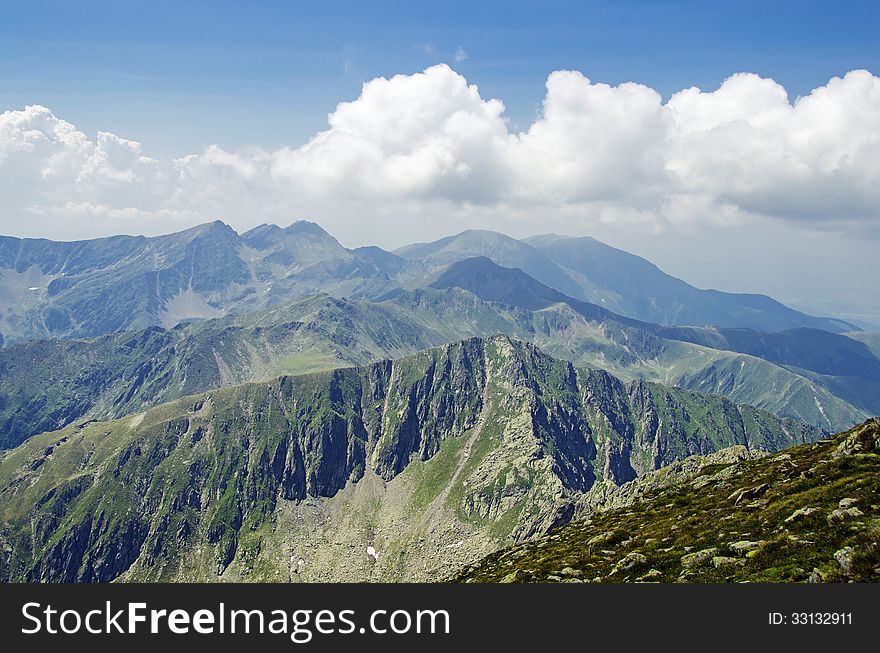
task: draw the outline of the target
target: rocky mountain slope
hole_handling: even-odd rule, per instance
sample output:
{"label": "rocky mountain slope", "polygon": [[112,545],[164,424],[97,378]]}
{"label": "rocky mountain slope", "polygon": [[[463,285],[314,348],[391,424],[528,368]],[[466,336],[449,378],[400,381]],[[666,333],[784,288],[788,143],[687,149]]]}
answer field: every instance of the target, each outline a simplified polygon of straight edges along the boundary
{"label": "rocky mountain slope", "polygon": [[214,317],[256,309],[319,291],[348,296],[379,296],[394,286],[380,266],[388,264],[393,271],[392,254],[381,259],[370,253],[347,250],[314,223],[298,222],[285,229],[268,224],[240,235],[219,221],[172,234],[156,237],[125,236],[74,242],[0,237],[0,334],[6,343],[44,337],[89,337],[122,330],[158,326],[172,327],[182,320]]}
{"label": "rocky mountain slope", "polygon": [[587,519],[574,521],[540,539],[493,554],[456,574],[453,579],[464,582],[878,582],[880,574],[880,418],[875,418],[837,436],[753,460],[748,456],[719,455],[689,460],[613,490],[590,508],[597,511]]}
{"label": "rocky mountain slope", "polygon": [[[80,419],[115,419],[186,395],[245,382],[398,358],[418,350],[476,336],[489,336],[501,333],[532,342],[553,355],[583,366],[605,369],[628,381],[640,378],[726,396],[738,403],[749,403],[786,417],[794,417],[829,430],[845,428],[865,418],[880,395],[871,394],[869,382],[857,377],[832,377],[838,379],[853,379],[837,396],[823,387],[829,377],[791,369],[748,355],[665,339],[636,326],[606,318],[597,320],[564,302],[535,305],[534,309],[482,300],[463,288],[412,290],[378,303],[316,295],[261,311],[184,325],[167,330],[155,326],[139,332],[123,332],[90,340],[33,341],[0,350],[0,448],[13,447],[38,432],[58,429]],[[506,300],[525,303],[530,295],[513,280],[501,287],[522,290]],[[506,270],[487,263],[503,273],[517,272],[531,283],[538,284],[519,271]],[[851,403],[841,397],[865,401]]]}
{"label": "rocky mountain slope", "polygon": [[485,336],[497,333],[527,334],[533,330],[531,313],[488,304],[462,291],[415,291],[378,304],[320,296],[306,298],[258,312],[178,326],[170,331],[155,326],[139,332],[123,332],[88,340],[47,340],[30,342],[0,350],[0,448],[12,447],[38,432],[60,428],[80,418],[113,419],[196,392],[291,374],[351,366],[401,356],[423,349],[477,335]]}
{"label": "rocky mountain slope", "polygon": [[142,580],[420,580],[440,578],[502,546],[534,537],[570,519],[591,489],[623,484],[681,459],[738,444],[751,450],[775,450],[822,437],[818,429],[726,400],[639,381],[626,384],[603,371],[579,369],[544,354],[533,346],[498,336],[429,349],[398,360],[226,388],[188,397],[116,421],[79,423],[34,437],[0,456],[0,579],[8,580],[75,581]]}

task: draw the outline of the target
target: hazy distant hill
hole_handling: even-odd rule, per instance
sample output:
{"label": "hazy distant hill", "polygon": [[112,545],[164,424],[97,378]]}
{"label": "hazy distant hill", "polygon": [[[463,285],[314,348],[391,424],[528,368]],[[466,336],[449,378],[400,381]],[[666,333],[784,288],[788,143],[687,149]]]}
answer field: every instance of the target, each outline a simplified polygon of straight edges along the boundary
{"label": "hazy distant hill", "polygon": [[713,325],[771,331],[803,327],[819,328],[837,333],[852,330],[853,326],[841,320],[814,317],[792,309],[764,295],[727,293],[713,290],[701,290],[663,272],[649,261],[587,237],[581,238],[547,235],[518,240],[491,231],[470,230],[429,243],[411,245],[395,250],[396,254],[436,269],[462,259],[484,256],[505,267],[518,268],[542,283],[574,298],[591,302],[622,315],[661,325]]}
{"label": "hazy distant hill", "polygon": [[580,298],[599,303],[614,311],[643,320],[664,325],[711,325],[750,328],[761,331],[776,331],[802,327],[822,329],[838,333],[853,329],[851,325],[842,320],[814,317],[792,309],[764,295],[732,293],[698,289],[664,272],[651,262],[588,237],[578,238],[545,234],[524,240],[569,272],[574,280],[582,280]]}
{"label": "hazy distant hill", "polygon": [[[531,310],[540,310],[563,304],[569,306],[587,319],[607,326],[626,327],[627,337],[638,334],[631,342],[641,342],[643,353],[647,343],[646,334],[668,340],[690,343],[715,350],[735,352],[768,361],[810,381],[795,394],[788,382],[778,386],[776,378],[768,388],[769,392],[804,395],[794,403],[814,403],[820,420],[798,414],[812,423],[823,423],[824,404],[814,386],[820,386],[858,408],[865,416],[880,412],[880,359],[872,348],[871,333],[854,338],[818,329],[798,328],[779,332],[763,333],[748,329],[709,327],[663,327],[621,316],[597,305],[572,298],[539,282],[520,270],[501,267],[484,256],[452,263],[430,286],[437,288],[463,288],[486,300],[519,306]],[[768,368],[754,374],[745,369],[753,363],[746,359],[738,360],[739,370],[730,368],[730,359],[706,364],[699,352],[679,352],[678,363],[689,367],[665,381],[684,387],[730,395],[734,388],[749,388],[739,399],[766,406],[766,398],[759,399],[754,393],[755,385],[767,387],[770,374]],[[851,414],[840,422],[833,420],[823,424],[834,429],[850,426]]]}
{"label": "hazy distant hill", "polygon": [[579,296],[580,286],[572,280],[569,274],[542,252],[524,242],[496,232],[480,230],[468,230],[457,235],[444,238],[434,242],[414,244],[397,249],[394,253],[408,260],[420,263],[425,271],[437,271],[463,259],[478,257],[487,257],[499,265],[521,269],[534,278],[569,295]]}

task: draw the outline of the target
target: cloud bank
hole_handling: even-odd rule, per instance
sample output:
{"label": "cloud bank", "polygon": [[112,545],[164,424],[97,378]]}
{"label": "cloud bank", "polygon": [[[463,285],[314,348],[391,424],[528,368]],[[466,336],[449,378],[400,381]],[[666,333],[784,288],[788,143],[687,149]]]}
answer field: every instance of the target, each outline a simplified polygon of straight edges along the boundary
{"label": "cloud bank", "polygon": [[42,106],[0,113],[0,232],[27,233],[26,224],[54,225],[66,234],[140,230],[155,233],[219,218],[239,227],[311,217],[378,242],[373,224],[396,226],[410,237],[453,223],[512,231],[507,221],[538,217],[559,232],[570,222],[636,225],[647,230],[687,229],[765,219],[820,229],[880,235],[880,79],[865,70],[853,71],[793,100],[776,81],[745,73],[733,75],[713,92],[689,87],[664,101],[654,89],[633,82],[612,86],[593,82],[577,71],[557,71],[548,76],[542,111],[525,132],[509,130],[501,100],[482,97],[478,88],[445,64],[418,73],[370,80],[355,101],[340,103],[328,117],[328,127],[300,146],[270,151],[254,149],[231,152],[217,146],[174,160],[151,159],[148,147],[104,131],[91,137]]}

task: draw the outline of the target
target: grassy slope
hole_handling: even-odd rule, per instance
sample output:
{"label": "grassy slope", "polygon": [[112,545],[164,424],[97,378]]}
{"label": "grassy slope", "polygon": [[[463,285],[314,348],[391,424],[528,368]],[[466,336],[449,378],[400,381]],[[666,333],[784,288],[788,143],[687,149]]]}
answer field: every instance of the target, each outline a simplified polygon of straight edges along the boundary
{"label": "grassy slope", "polygon": [[537,541],[493,554],[452,578],[460,582],[536,582],[567,581],[626,582],[638,581],[690,582],[880,581],[880,422],[876,418],[835,437],[736,465],[703,467],[695,478],[646,495],[630,506],[596,514],[590,519],[574,522]]}

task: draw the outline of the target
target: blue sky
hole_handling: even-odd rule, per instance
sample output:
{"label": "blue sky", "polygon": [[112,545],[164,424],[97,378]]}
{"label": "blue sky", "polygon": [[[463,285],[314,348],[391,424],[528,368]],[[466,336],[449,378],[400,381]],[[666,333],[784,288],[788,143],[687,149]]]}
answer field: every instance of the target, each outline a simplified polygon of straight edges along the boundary
{"label": "blue sky", "polygon": [[[48,2],[4,2],[0,24],[0,110],[39,102],[91,135],[101,128],[145,143],[147,154],[176,157],[215,142],[223,147],[297,145],[326,125],[326,116],[339,101],[357,98],[362,83],[372,77],[416,72],[435,62],[447,61],[479,88],[482,96],[503,99],[513,128],[526,128],[538,112],[548,72],[565,68],[579,69],[592,80],[614,84],[632,79],[667,94],[693,85],[712,90],[732,72],[749,71],[773,78],[794,94],[803,94],[854,67],[880,71],[880,2],[656,2],[323,2],[274,2],[108,1]],[[467,60],[454,61],[458,47],[466,52]]]}

